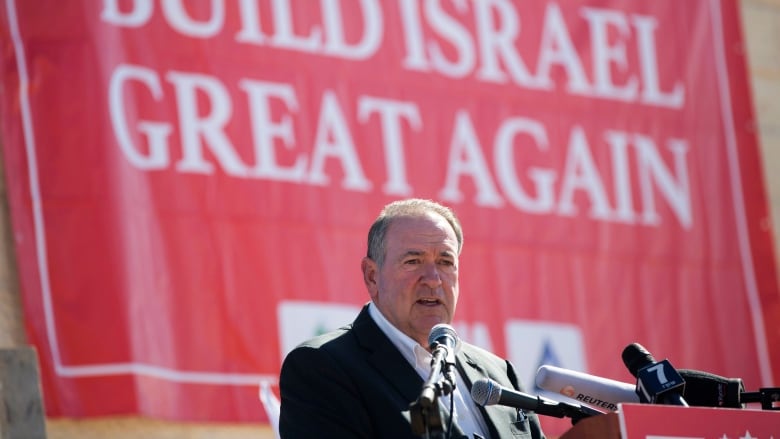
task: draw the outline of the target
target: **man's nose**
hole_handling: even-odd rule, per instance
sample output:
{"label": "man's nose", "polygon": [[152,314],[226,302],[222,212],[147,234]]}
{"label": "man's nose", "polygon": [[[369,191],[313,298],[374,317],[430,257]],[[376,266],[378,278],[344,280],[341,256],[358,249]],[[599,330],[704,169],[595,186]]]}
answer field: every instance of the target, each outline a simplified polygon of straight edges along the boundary
{"label": "man's nose", "polygon": [[421,275],[421,282],[431,288],[437,288],[442,284],[438,266],[434,263],[426,263],[423,267],[423,271]]}

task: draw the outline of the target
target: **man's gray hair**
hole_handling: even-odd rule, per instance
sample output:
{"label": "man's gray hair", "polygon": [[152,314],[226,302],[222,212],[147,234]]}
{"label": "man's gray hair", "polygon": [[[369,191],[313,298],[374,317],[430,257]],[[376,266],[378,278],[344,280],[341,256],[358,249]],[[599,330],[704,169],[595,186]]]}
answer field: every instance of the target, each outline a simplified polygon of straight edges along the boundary
{"label": "man's gray hair", "polygon": [[392,222],[398,217],[414,217],[423,215],[429,212],[433,212],[440,215],[447,220],[454,231],[458,242],[458,254],[460,254],[463,244],[463,235],[460,222],[453,210],[432,200],[414,198],[395,201],[385,206],[370,228],[368,234],[367,257],[374,261],[380,268],[384,262],[387,230]]}

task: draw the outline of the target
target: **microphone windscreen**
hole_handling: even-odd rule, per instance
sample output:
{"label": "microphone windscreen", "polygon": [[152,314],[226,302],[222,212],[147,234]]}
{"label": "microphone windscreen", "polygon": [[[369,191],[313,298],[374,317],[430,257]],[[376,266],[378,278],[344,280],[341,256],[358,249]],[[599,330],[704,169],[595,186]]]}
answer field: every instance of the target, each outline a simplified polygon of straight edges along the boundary
{"label": "microphone windscreen", "polygon": [[483,378],[474,382],[471,391],[472,398],[478,405],[485,406],[492,405],[498,403],[501,395],[501,390],[499,386],[497,386],[495,382],[487,378]]}
{"label": "microphone windscreen", "polygon": [[683,378],[685,382],[684,398],[691,406],[714,407],[743,408],[741,400],[741,395],[744,391],[744,385],[741,379],[737,378],[729,378],[697,370],[683,369],[677,370]]}
{"label": "microphone windscreen", "polygon": [[638,343],[632,343],[625,348],[622,353],[622,359],[625,365],[633,376],[637,378],[638,371],[642,368],[656,362],[654,358],[643,346]]}
{"label": "microphone windscreen", "polygon": [[449,343],[443,343],[450,346],[451,349],[456,353],[460,352],[461,344],[460,338],[457,333],[451,325],[441,323],[433,326],[429,334],[428,342],[430,346],[437,342],[441,342],[448,339]]}

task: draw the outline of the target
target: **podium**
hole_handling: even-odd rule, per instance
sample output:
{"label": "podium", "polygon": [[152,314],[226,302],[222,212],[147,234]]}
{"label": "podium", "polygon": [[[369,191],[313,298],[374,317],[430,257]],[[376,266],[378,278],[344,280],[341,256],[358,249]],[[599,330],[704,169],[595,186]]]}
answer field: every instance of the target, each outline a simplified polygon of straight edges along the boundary
{"label": "podium", "polygon": [[631,404],[619,404],[616,412],[583,419],[562,435],[559,439],[645,439],[651,437],[657,439],[699,439],[706,438],[729,439],[760,438],[761,439],[780,438],[780,411],[770,410],[693,407],[686,407],[663,405]]}
{"label": "podium", "polygon": [[616,412],[591,417],[581,420],[569,430],[559,437],[559,439],[593,439],[597,438],[604,439],[621,439],[619,420],[619,414]]}

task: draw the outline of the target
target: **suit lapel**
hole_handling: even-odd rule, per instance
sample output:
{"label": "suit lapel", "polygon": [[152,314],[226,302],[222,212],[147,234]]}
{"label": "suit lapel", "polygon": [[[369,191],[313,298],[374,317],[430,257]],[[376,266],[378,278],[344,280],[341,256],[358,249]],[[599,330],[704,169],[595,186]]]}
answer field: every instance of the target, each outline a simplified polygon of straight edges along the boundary
{"label": "suit lapel", "polygon": [[[465,352],[461,352],[458,356],[458,360],[457,367],[466,382],[467,389],[462,389],[462,391],[470,393],[473,383],[483,378],[489,378],[487,371],[479,365],[477,361]],[[512,421],[507,416],[507,411],[504,407],[497,405],[492,405],[486,407],[476,404],[487,424],[491,437],[501,437],[498,431],[498,427]]]}
{"label": "suit lapel", "polygon": [[[417,400],[420,395],[424,381],[377,325],[368,313],[368,304],[361,311],[353,323],[353,329],[359,344],[366,351],[367,360],[392,387],[396,388],[403,397],[411,403]],[[449,405],[445,406],[440,400],[442,423],[446,429],[450,416]],[[458,426],[454,424],[452,438],[465,436]]]}
{"label": "suit lapel", "polygon": [[385,378],[391,386],[395,387],[407,400],[412,401],[416,400],[422,387],[423,380],[376,324],[369,314],[366,305],[353,323],[353,328],[359,343],[366,353],[367,361],[380,372],[381,376]]}

